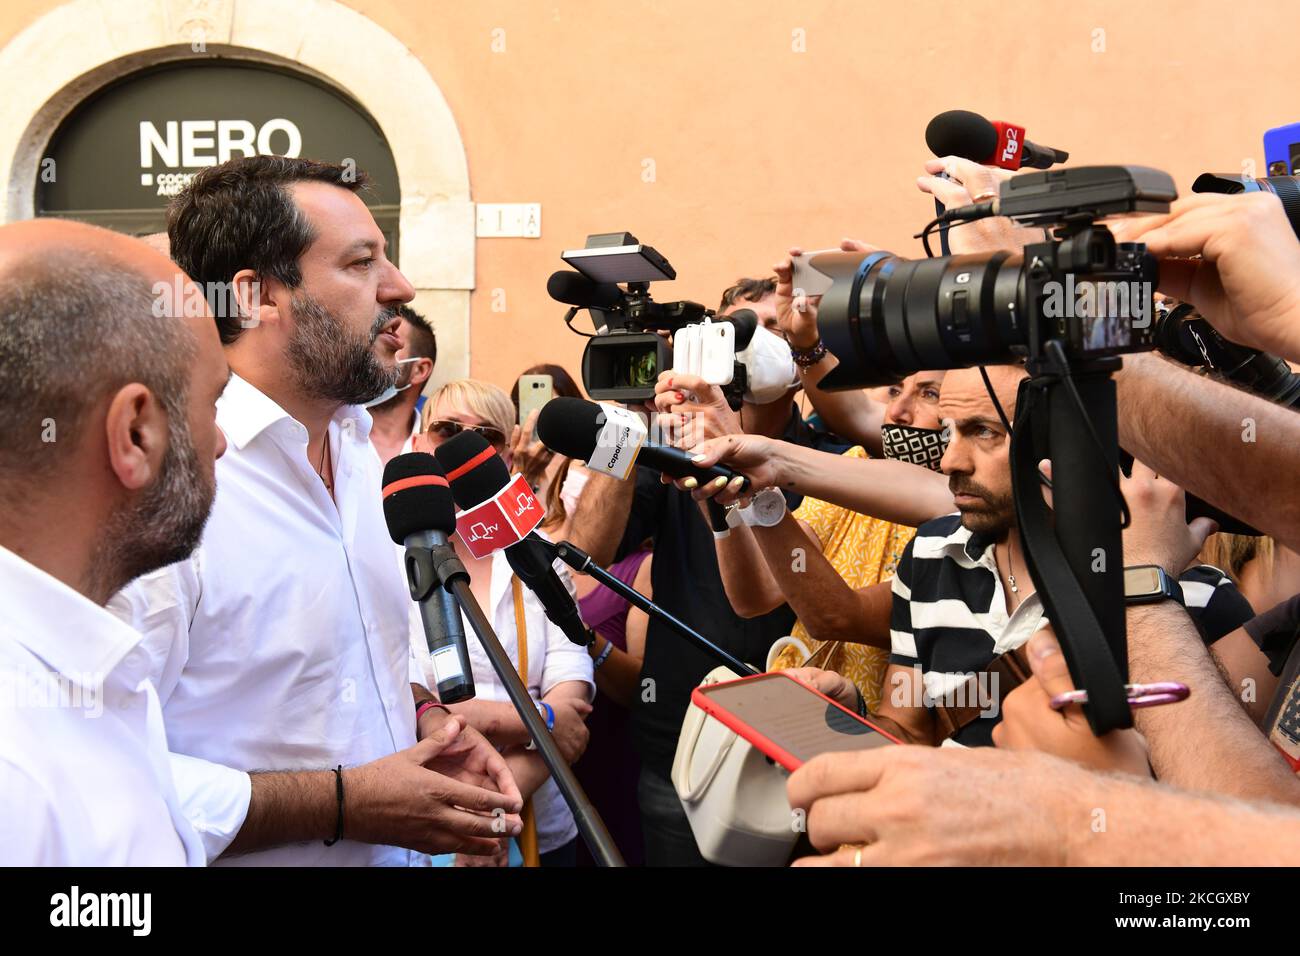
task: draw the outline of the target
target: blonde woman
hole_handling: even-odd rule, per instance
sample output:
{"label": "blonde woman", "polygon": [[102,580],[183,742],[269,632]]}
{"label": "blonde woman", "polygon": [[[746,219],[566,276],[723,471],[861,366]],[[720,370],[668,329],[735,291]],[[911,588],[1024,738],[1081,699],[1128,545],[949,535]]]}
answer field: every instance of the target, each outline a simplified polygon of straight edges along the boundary
{"label": "blonde woman", "polygon": [[[469,574],[472,591],[517,670],[522,660],[521,646],[526,649],[527,671],[524,683],[552,729],[557,744],[570,764],[583,753],[589,736],[585,722],[595,690],[591,657],[585,649],[573,644],[547,618],[540,602],[515,580],[502,551],[480,560],[458,545],[457,551]],[[577,830],[571,814],[539,754],[526,748],[531,739],[468,622],[465,626],[476,693],[475,699],[451,706],[502,751],[524,797],[530,798],[540,865],[575,865]],[[461,431],[472,430],[483,436],[511,466],[513,457],[507,443],[514,425],[514,408],[508,395],[496,386],[469,378],[443,384],[428,397],[422,415],[422,450],[431,451]],[[411,636],[418,660],[428,661],[423,629],[413,603]],[[506,847],[489,865],[506,865]],[[557,565],[557,572],[572,591],[567,569]],[[458,864],[481,865],[480,859],[457,858]],[[531,848],[525,838],[521,843],[526,860]],[[515,611],[522,607],[522,621]]]}

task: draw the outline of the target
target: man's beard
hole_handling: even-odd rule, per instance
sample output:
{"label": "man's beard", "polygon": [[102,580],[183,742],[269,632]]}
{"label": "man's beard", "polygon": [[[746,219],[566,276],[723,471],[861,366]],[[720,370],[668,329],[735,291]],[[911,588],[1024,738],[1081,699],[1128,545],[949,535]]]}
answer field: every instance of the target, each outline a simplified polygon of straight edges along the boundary
{"label": "man's beard", "polygon": [[1010,530],[1015,527],[1014,501],[1010,493],[1003,495],[995,495],[984,487],[976,484],[964,475],[953,475],[948,479],[952,495],[965,494],[981,497],[982,502],[976,509],[964,510],[959,507],[962,526],[969,531],[999,541],[1005,538]]}
{"label": "man's beard", "polygon": [[339,318],[308,295],[294,295],[292,305],[295,327],[286,354],[290,370],[300,391],[307,395],[345,405],[361,405],[377,397],[396,381],[399,371],[398,367],[385,367],[373,350],[377,337],[396,315],[395,309],[384,309],[377,315],[366,340],[351,337]]}
{"label": "man's beard", "polygon": [[168,447],[162,462],[159,476],[137,501],[119,509],[109,518],[92,559],[94,577],[110,595],[141,575],[189,557],[198,545],[215,496],[215,479],[200,466],[182,400],[177,408],[168,408]]}

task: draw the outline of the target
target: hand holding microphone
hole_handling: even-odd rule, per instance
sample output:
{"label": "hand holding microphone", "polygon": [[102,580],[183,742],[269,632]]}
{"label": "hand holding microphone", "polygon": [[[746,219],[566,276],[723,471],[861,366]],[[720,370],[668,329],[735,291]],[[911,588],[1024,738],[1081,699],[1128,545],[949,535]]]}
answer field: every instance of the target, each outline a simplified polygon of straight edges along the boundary
{"label": "hand holding microphone", "polygon": [[751,488],[750,478],[718,464],[702,465],[694,459],[692,453],[648,441],[640,422],[621,424],[630,413],[614,406],[604,406],[577,398],[557,397],[544,406],[538,420],[538,435],[547,446],[558,453],[587,463],[588,468],[626,480],[632,473],[633,465],[643,465],[675,479],[695,479],[696,487],[713,485],[720,478],[725,479],[720,487],[726,487],[739,478],[739,493]]}
{"label": "hand holding microphone", "polygon": [[[955,209],[997,198],[1002,183],[1014,175],[1009,171],[988,167],[959,156],[949,155],[926,161],[924,168],[928,175],[917,178],[917,186],[922,192],[932,195],[946,208]],[[1003,250],[1019,250],[1028,243],[1043,241],[1043,230],[1020,226],[1007,217],[995,216],[950,226],[949,243],[952,254],[967,254]]]}

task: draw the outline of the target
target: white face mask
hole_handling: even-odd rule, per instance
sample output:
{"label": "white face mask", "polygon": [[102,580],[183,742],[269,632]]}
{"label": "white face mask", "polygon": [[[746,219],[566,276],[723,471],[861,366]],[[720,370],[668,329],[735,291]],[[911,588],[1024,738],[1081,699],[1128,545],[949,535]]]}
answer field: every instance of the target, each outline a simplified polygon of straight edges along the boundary
{"label": "white face mask", "polygon": [[788,343],[780,336],[775,334],[760,324],[755,329],[749,345],[736,355],[736,360],[745,365],[747,374],[747,387],[743,397],[745,401],[758,405],[773,403],[800,384]]}
{"label": "white face mask", "polygon": [[[390,400],[400,392],[410,387],[409,380],[406,385],[398,386],[394,382],[394,385],[390,386],[377,397],[363,404],[362,407],[369,408],[382,404]],[[414,357],[397,360],[396,364],[400,370],[400,366],[418,361],[419,357]]]}

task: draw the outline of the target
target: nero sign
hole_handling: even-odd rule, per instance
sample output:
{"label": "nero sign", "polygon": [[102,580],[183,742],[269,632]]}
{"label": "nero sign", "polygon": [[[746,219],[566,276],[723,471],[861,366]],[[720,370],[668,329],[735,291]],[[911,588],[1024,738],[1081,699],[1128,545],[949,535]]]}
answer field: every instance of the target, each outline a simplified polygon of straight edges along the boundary
{"label": "nero sign", "polygon": [[161,166],[164,172],[157,181],[159,195],[175,195],[188,181],[188,176],[165,175],[180,170],[192,170],[223,163],[236,156],[270,155],[299,156],[302,148],[302,135],[297,125],[286,118],[272,118],[257,128],[251,121],[237,119],[165,121],[161,132],[152,121],[140,121],[139,126],[139,148],[142,185],[153,185],[155,165]]}

